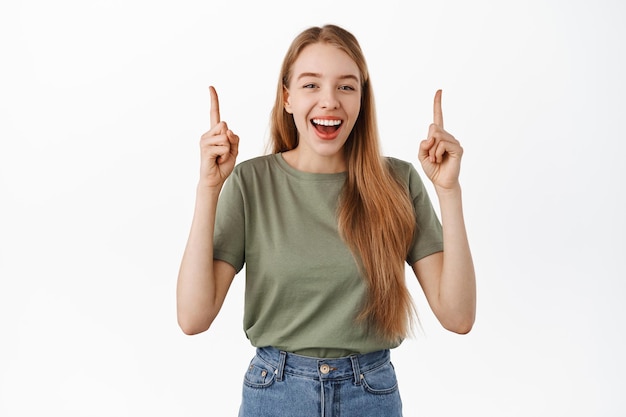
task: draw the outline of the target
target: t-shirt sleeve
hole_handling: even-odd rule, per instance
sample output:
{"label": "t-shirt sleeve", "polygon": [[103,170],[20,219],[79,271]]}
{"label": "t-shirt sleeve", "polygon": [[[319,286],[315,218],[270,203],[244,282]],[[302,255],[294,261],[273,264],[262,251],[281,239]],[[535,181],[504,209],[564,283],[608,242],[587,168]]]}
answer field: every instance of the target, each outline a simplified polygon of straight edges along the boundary
{"label": "t-shirt sleeve", "polygon": [[214,251],[213,255],[214,259],[222,260],[232,265],[235,269],[237,273],[243,268],[245,261],[245,210],[243,192],[241,185],[241,179],[239,175],[239,170],[236,168],[226,181],[220,194],[217,207],[214,235]]}
{"label": "t-shirt sleeve", "polygon": [[417,261],[425,257],[434,253],[443,251],[443,240],[442,227],[439,219],[433,207],[429,196],[422,180],[420,176],[412,164],[409,164],[408,177],[408,185],[414,208],[416,219],[416,230],[414,238],[407,257],[407,261],[411,266]]}

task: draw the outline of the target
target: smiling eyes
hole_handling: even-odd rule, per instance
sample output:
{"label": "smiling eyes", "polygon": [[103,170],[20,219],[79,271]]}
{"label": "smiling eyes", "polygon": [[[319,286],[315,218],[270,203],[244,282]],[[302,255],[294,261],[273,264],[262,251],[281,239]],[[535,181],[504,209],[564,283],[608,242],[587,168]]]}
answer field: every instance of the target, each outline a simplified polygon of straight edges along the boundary
{"label": "smiling eyes", "polygon": [[[356,91],[356,88],[350,85],[341,85],[337,87],[339,88],[337,89],[344,91]],[[316,89],[320,87],[317,84],[313,83],[309,83],[302,86],[303,89]]]}

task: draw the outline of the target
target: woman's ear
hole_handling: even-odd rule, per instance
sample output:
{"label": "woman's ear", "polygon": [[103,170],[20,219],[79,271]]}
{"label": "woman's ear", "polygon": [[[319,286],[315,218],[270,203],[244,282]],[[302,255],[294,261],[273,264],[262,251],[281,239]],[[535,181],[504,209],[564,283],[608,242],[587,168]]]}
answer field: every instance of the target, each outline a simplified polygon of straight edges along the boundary
{"label": "woman's ear", "polygon": [[284,108],[287,113],[292,114],[290,99],[290,97],[288,89],[284,86],[283,87],[283,96]]}

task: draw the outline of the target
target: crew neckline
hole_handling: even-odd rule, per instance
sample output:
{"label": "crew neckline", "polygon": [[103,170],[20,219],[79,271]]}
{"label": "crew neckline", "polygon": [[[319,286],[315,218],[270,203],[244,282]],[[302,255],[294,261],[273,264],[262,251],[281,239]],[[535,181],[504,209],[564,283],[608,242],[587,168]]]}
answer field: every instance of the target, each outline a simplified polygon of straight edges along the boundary
{"label": "crew neckline", "polygon": [[330,173],[315,173],[303,171],[298,170],[287,163],[284,158],[282,152],[273,155],[275,160],[279,166],[281,168],[290,175],[304,180],[319,181],[328,181],[345,180],[348,172]]}

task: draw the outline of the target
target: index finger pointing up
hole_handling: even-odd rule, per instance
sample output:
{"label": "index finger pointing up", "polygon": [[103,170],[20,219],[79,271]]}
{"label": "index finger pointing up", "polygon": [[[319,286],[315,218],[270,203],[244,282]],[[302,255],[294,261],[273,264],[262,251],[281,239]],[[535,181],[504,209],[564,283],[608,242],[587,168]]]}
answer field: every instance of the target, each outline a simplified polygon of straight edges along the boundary
{"label": "index finger pointing up", "polygon": [[212,128],[220,122],[220,118],[219,103],[218,96],[214,87],[212,86],[209,87],[211,100],[210,117],[210,127]]}
{"label": "index finger pointing up", "polygon": [[442,91],[441,89],[436,92],[434,99],[434,105],[433,109],[434,115],[433,123],[443,129],[443,118],[441,101],[442,97]]}

